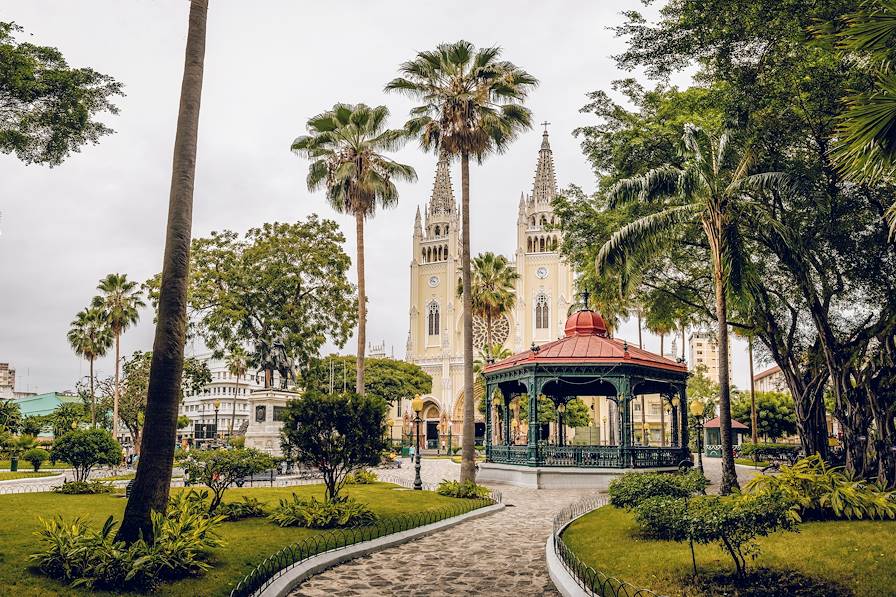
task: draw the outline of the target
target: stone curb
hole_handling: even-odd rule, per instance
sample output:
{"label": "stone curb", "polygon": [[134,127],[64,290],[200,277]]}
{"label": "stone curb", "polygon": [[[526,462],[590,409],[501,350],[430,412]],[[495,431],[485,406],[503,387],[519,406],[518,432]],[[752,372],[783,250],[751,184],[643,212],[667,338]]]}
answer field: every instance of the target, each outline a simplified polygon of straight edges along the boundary
{"label": "stone curb", "polygon": [[[594,594],[586,592],[581,586],[576,579],[567,569],[556,552],[554,544],[554,536],[553,532],[548,536],[545,547],[546,565],[550,578],[558,592],[564,597],[589,597]],[[570,520],[556,531],[560,534],[570,524],[582,516],[594,511],[590,510]]]}
{"label": "stone curb", "polygon": [[255,596],[259,597],[287,597],[292,590],[312,576],[339,564],[420,538],[470,520],[492,514],[505,508],[505,504],[501,503],[470,511],[464,514],[412,529],[388,535],[353,545],[346,548],[331,551],[316,555],[289,569]]}
{"label": "stone curb", "polygon": [[[28,484],[39,485],[61,480],[64,477],[65,473],[60,473],[56,475],[52,475],[35,477],[24,477],[16,479],[0,480],[0,486],[6,485],[19,484],[27,485]],[[19,471],[22,472],[32,472],[30,471]]]}

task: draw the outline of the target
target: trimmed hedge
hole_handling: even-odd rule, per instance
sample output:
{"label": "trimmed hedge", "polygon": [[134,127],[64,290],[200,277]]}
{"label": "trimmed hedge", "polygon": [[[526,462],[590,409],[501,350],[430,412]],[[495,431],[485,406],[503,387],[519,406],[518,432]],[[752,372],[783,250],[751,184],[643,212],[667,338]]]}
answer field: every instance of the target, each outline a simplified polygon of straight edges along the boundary
{"label": "trimmed hedge", "polygon": [[609,486],[610,503],[614,506],[627,509],[635,508],[642,502],[650,498],[657,497],[683,498],[699,493],[703,493],[709,482],[699,470],[694,469],[684,474],[678,473],[627,473],[613,480]]}

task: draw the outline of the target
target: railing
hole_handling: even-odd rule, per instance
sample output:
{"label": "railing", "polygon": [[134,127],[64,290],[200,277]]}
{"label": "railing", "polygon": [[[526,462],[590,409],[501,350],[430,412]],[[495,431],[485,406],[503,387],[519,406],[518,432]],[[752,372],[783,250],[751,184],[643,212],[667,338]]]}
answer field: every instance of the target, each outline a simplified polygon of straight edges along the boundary
{"label": "railing", "polygon": [[257,594],[288,571],[308,559],[323,553],[341,550],[358,543],[434,523],[501,502],[502,498],[500,492],[492,491],[488,499],[466,500],[436,510],[403,514],[395,517],[381,518],[373,525],[330,530],[283,548],[267,558],[238,583],[230,593],[230,597],[249,597]]}
{"label": "railing", "polygon": [[552,540],[556,555],[565,568],[583,590],[589,595],[601,597],[662,597],[651,590],[637,587],[615,577],[606,574],[581,561],[578,557],[563,541],[562,534],[568,524],[577,518],[597,508],[607,505],[607,499],[602,496],[595,496],[575,503],[565,508],[556,514],[553,520]]}
{"label": "railing", "polygon": [[540,445],[535,448],[535,461],[528,460],[529,447],[516,445],[492,445],[489,451],[489,461],[496,463],[537,466],[556,467],[607,468],[646,468],[678,466],[687,455],[683,448],[669,447],[633,447],[621,449],[617,446],[590,446],[572,445],[568,446]]}

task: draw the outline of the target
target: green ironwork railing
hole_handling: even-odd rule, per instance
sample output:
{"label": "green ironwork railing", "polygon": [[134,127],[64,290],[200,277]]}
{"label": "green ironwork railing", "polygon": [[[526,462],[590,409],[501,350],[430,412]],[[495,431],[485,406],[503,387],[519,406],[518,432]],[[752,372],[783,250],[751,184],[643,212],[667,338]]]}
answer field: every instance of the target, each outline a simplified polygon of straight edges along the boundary
{"label": "green ironwork railing", "polygon": [[488,462],[517,465],[555,467],[612,468],[651,468],[680,466],[682,462],[690,459],[686,448],[672,447],[639,447],[621,448],[617,446],[566,446],[544,445],[533,446],[511,445],[495,445],[488,449]]}

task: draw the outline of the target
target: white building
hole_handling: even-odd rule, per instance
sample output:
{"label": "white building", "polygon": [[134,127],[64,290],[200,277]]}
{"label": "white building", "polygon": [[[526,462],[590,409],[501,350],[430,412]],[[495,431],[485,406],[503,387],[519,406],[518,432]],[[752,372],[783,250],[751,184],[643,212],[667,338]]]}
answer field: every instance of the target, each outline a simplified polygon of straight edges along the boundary
{"label": "white building", "polygon": [[[719,366],[720,365],[718,340],[714,334],[706,332],[693,332],[690,337],[689,342],[689,368],[692,372],[700,365],[705,365],[707,378],[714,383],[719,384],[720,379]],[[732,366],[730,343],[729,341],[728,354],[728,361],[729,379],[733,371]]]}

